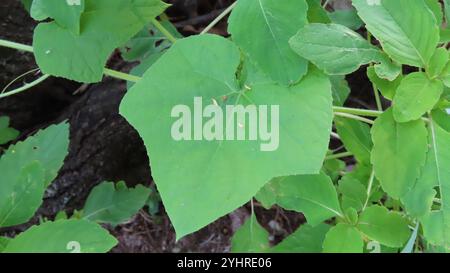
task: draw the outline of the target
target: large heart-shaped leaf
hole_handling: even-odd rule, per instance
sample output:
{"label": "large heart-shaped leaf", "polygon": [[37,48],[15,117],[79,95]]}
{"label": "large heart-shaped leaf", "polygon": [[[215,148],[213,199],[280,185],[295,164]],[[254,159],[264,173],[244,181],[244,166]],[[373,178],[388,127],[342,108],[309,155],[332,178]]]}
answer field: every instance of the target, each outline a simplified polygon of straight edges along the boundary
{"label": "large heart-shaped leaf", "polygon": [[165,9],[167,5],[159,0],[85,0],[85,9],[81,16],[81,27],[80,34],[76,35],[68,29],[64,28],[55,21],[48,23],[41,23],[35,28],[33,44],[36,60],[41,70],[45,73],[63,77],[81,82],[97,82],[101,80],[107,59],[114,49],[122,45],[141,30],[143,26]]}
{"label": "large heart-shaped leaf", "polygon": [[286,85],[295,83],[301,79],[307,72],[308,65],[306,60],[295,54],[289,46],[288,41],[297,31],[307,23],[307,14],[308,6],[305,0],[240,0],[230,16],[229,21],[229,31],[232,35],[232,39],[251,57],[252,61],[256,63],[260,69],[274,80]]}
{"label": "large heart-shaped leaf", "polygon": [[[262,186],[274,177],[296,174],[311,174],[319,172],[327,149],[332,119],[332,109],[331,86],[328,78],[314,68],[298,85],[289,88],[271,84],[239,85],[236,76],[240,74],[238,70],[240,66],[240,52],[234,44],[220,37],[209,34],[180,40],[157,61],[144,75],[142,80],[133,86],[122,102],[120,112],[139,132],[145,143],[152,164],[152,173],[167,211],[177,232],[178,238],[195,231],[237,208],[252,198]],[[195,97],[203,99],[204,104],[219,105],[223,109],[231,105],[249,105],[264,106],[268,109],[278,105],[279,113],[279,125],[271,114],[268,122],[279,128],[278,142],[272,151],[262,151],[263,145],[268,141],[258,140],[186,140],[176,141],[171,134],[173,123],[181,121],[171,117],[173,107],[182,105],[189,112],[194,109],[194,125],[202,119],[201,111],[196,111],[193,106]],[[244,122],[232,125],[242,132],[246,130]],[[201,129],[195,133],[195,139],[202,139]],[[192,134],[189,129],[186,136],[190,138]],[[226,119],[230,122],[231,115],[227,114]],[[186,116],[186,121],[191,121],[191,117]]]}

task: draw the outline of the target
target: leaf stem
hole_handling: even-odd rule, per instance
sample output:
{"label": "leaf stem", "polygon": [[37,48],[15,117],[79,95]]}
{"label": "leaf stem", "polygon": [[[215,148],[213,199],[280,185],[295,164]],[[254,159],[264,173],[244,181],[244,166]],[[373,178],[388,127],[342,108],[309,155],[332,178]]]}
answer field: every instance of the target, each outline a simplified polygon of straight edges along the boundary
{"label": "leaf stem", "polygon": [[206,27],[205,28],[200,34],[204,34],[208,32],[220,21],[228,14],[232,11],[233,8],[237,5],[238,1],[239,0],[237,0],[226,9],[217,17]]}
{"label": "leaf stem", "polygon": [[31,46],[26,45],[9,41],[1,39],[0,40],[0,46],[15,49],[22,51],[29,52],[33,52],[33,47]]}
{"label": "leaf stem", "polygon": [[343,158],[352,156],[354,155],[350,152],[343,152],[341,153],[333,154],[326,157],[325,160],[325,161],[330,160]]}
{"label": "leaf stem", "polygon": [[362,210],[364,211],[368,204],[370,197],[374,180],[375,178],[375,173],[373,168],[372,167],[372,171],[370,176],[368,185],[367,190],[367,195],[366,200],[365,202]]}
{"label": "leaf stem", "polygon": [[44,74],[44,75],[32,82],[24,85],[23,86],[13,90],[0,94],[0,99],[13,95],[20,93],[29,89],[39,84],[44,81],[51,76],[47,74]]}
{"label": "leaf stem", "polygon": [[342,113],[336,112],[333,115],[342,117],[356,120],[364,122],[368,124],[373,125],[374,123],[374,121],[360,116],[346,113]]}
{"label": "leaf stem", "polygon": [[[106,68],[104,68],[104,74],[118,79],[135,82],[139,81],[142,78],[132,75]],[[0,40],[0,46],[6,47],[22,51],[33,53],[33,48],[34,47],[30,46],[1,39]],[[20,88],[9,92],[2,95],[11,94],[12,96],[13,92],[16,92],[17,94],[17,90],[20,90],[20,92],[25,91],[22,89],[26,87],[30,88],[37,84],[43,81],[39,79],[29,84],[27,84]],[[31,86],[31,84],[35,85]]]}
{"label": "leaf stem", "polygon": [[172,42],[173,43],[175,43],[177,39],[156,19],[154,17],[151,21],[151,22],[162,34],[168,38],[168,40]]}
{"label": "leaf stem", "polygon": [[377,117],[383,113],[383,111],[369,110],[365,109],[351,108],[334,106],[332,110],[336,113],[344,113],[362,116],[371,117]]}
{"label": "leaf stem", "polygon": [[137,76],[125,73],[119,71],[113,70],[106,68],[104,68],[104,71],[103,71],[105,75],[118,79],[134,82],[135,83],[142,79],[142,78]]}

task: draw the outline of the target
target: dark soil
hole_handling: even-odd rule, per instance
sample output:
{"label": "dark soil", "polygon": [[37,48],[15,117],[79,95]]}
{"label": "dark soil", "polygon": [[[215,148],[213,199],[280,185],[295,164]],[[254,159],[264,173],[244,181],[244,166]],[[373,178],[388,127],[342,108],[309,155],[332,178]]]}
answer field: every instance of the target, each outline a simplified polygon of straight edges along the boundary
{"label": "dark soil", "polygon": [[[24,139],[39,129],[67,119],[71,126],[70,152],[60,173],[47,192],[44,203],[33,220],[22,226],[0,230],[0,235],[13,235],[37,222],[38,217],[46,217],[52,219],[58,211],[64,210],[70,213],[74,210],[82,207],[86,197],[93,187],[104,180],[113,181],[125,180],[128,185],[142,183],[149,185],[153,184],[149,163],[144,146],[138,134],[118,113],[118,106],[126,90],[124,81],[105,79],[102,83],[91,85],[83,85],[63,79],[51,78],[27,92],[0,100],[0,116],[6,115],[10,117],[13,127],[21,131],[20,139]],[[229,252],[231,236],[249,215],[250,207],[246,205],[199,231],[176,242],[174,231],[163,208],[157,215],[151,216],[143,209],[127,223],[110,230],[118,239],[120,244],[112,252]],[[174,0],[174,6],[167,13],[184,35],[197,33],[232,1]],[[18,0],[1,0],[0,5],[0,38],[31,45],[35,22],[31,19]],[[270,233],[272,242],[277,242],[295,230],[304,220],[302,214],[287,212],[277,207],[267,211],[255,204],[256,213],[260,221]],[[21,52],[0,47],[0,89],[21,74],[37,67],[32,54]],[[374,101],[366,94],[372,94],[362,71],[349,78],[352,87],[356,92],[350,103],[356,106],[370,106],[365,101]],[[115,56],[109,66],[122,71],[127,71],[132,67]],[[216,33],[226,35],[226,25],[223,21],[212,30]],[[20,80],[18,86],[24,83]]]}

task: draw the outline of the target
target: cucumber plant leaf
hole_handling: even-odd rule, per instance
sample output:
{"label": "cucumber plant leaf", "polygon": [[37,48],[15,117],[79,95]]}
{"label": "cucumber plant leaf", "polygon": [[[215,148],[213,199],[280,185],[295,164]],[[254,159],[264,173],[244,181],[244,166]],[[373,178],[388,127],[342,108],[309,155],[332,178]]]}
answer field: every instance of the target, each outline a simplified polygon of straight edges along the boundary
{"label": "cucumber plant leaf", "polygon": [[103,253],[108,251],[117,244],[117,240],[98,224],[85,220],[78,220],[73,219],[69,220],[60,220],[53,222],[46,222],[37,226],[34,226],[10,240],[2,252],[6,253]]}
{"label": "cucumber plant leaf", "polygon": [[81,29],[79,35],[75,35],[70,31],[54,21],[47,23],[41,23],[35,28],[33,44],[36,60],[40,68],[44,73],[86,83],[97,82],[101,80],[107,59],[114,49],[124,44],[137,33],[151,20],[163,12],[167,5],[159,0],[85,0],[85,8],[81,16]]}
{"label": "cucumber plant leaf", "polygon": [[308,6],[305,0],[245,0],[239,1],[230,16],[228,30],[232,36],[232,40],[244,50],[262,71],[275,81],[285,85],[293,84],[299,81],[307,72],[308,65],[307,61],[295,54],[289,46],[288,41],[297,31],[307,23],[307,14]]}
{"label": "cucumber plant leaf", "polygon": [[377,118],[371,132],[374,145],[372,150],[371,159],[374,168],[375,174],[385,192],[395,199],[401,198],[410,190],[411,190],[420,174],[420,171],[425,162],[426,154],[428,150],[427,133],[424,122],[421,120],[412,121],[404,123],[397,123],[394,119],[392,109],[389,109]]}
{"label": "cucumber plant leaf", "polygon": [[429,61],[432,56],[439,41],[439,28],[433,13],[427,6],[423,0],[382,0],[378,1],[358,0],[351,1],[357,10],[360,17],[366,24],[366,28],[379,40],[385,52],[394,60],[399,63],[419,67],[426,67]]}
{"label": "cucumber plant leaf", "polygon": [[150,188],[147,188],[141,185],[138,185],[134,188],[127,188],[126,184],[122,181],[116,184],[109,182],[104,182],[93,188],[86,201],[83,211],[83,218],[89,220],[101,223],[107,223],[115,226],[127,220],[135,214],[144,206],[150,193]]}
{"label": "cucumber plant leaf", "polygon": [[[331,85],[327,77],[315,69],[311,69],[310,73],[298,84],[289,88],[273,84],[258,84],[240,87],[235,76],[240,63],[240,52],[234,44],[224,38],[213,35],[202,35],[184,39],[177,42],[144,74],[143,79],[131,88],[121,103],[120,112],[138,131],[143,140],[152,163],[152,173],[166,209],[176,230],[178,238],[197,230],[244,204],[253,197],[264,184],[274,177],[296,174],[319,173],[327,148],[331,129],[332,109]],[[194,109],[194,97],[200,97],[210,105],[216,103],[223,108],[230,104],[259,105],[279,105],[279,148],[270,152],[261,150],[263,142],[246,140],[240,141],[214,140],[184,140],[176,141],[171,134],[175,120],[171,115],[174,106],[183,105],[196,111],[197,118],[203,112]],[[192,131],[187,129],[187,139],[192,137]],[[243,170],[259,170],[256,172],[247,172]],[[187,119],[191,119],[187,113]]]}
{"label": "cucumber plant leaf", "polygon": [[393,113],[394,117],[397,122],[406,122],[419,119],[421,117],[427,112],[433,109],[433,108],[439,100],[443,92],[444,87],[441,81],[437,80],[430,80],[424,72],[415,72],[404,77],[396,91],[393,103]]}

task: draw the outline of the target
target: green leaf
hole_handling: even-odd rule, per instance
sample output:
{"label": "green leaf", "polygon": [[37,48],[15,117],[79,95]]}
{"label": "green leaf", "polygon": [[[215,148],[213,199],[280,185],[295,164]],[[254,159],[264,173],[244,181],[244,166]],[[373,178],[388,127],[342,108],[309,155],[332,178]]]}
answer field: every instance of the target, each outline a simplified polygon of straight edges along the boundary
{"label": "green leaf", "polygon": [[12,177],[5,177],[4,183],[1,187],[2,191],[1,196],[2,198],[0,204],[0,227],[4,227],[16,225],[24,223],[32,217],[41,204],[45,189],[44,186],[44,170],[38,161],[34,161],[28,165],[22,167],[16,168],[16,175]]}
{"label": "green leaf", "polygon": [[395,95],[395,93],[403,78],[403,74],[397,77],[392,81],[387,80],[379,77],[376,72],[374,67],[372,66],[371,66],[367,68],[367,75],[370,80],[376,87],[386,99],[388,99],[392,101]]}
{"label": "green leaf", "polygon": [[331,159],[329,160],[325,160],[321,171],[326,175],[330,177],[333,182],[337,181],[341,175],[346,169],[346,164],[344,161],[337,159]]}
{"label": "green leaf", "polygon": [[270,252],[275,253],[322,253],[322,246],[326,233],[330,230],[330,225],[322,223],[315,227],[305,224],[301,225],[297,230],[286,238],[280,243],[270,249]]}
{"label": "green leaf", "polygon": [[60,220],[53,222],[47,222],[38,226],[34,226],[10,240],[4,251],[6,253],[80,253],[103,253],[108,251],[117,244],[117,240],[112,236],[107,231],[97,224],[86,220]]}
{"label": "green leaf", "polygon": [[23,4],[25,9],[28,11],[30,11],[30,10],[33,0],[21,0],[22,4]]}
{"label": "green leaf", "polygon": [[446,48],[442,47],[439,48],[438,47],[430,60],[428,65],[427,68],[427,74],[429,78],[433,79],[439,76],[443,71],[447,64],[449,60],[449,53]]}
{"label": "green leaf", "polygon": [[401,82],[396,92],[393,103],[393,113],[394,117],[397,122],[406,122],[419,119],[421,117],[427,112],[431,110],[439,100],[440,97],[443,92],[444,87],[441,81],[428,79],[425,73],[421,72],[417,72],[407,75]]}
{"label": "green leaf", "polygon": [[342,216],[342,212],[339,203],[336,190],[330,178],[327,176],[321,174],[319,175],[307,175],[289,176],[277,178],[274,179],[265,186],[267,192],[271,192],[276,204],[286,209],[303,213],[311,226],[316,226],[325,220],[337,216]]}
{"label": "green leaf", "polygon": [[403,203],[408,214],[414,217],[419,218],[429,213],[430,212],[434,197],[436,196],[436,192],[433,188],[437,186],[438,176],[437,171],[439,166],[436,165],[436,161],[435,152],[433,145],[433,135],[434,134],[430,133],[428,142],[430,148],[427,154],[426,160],[425,164],[421,170],[420,176],[414,186],[402,199],[402,203]]}
{"label": "green leaf", "polygon": [[354,0],[352,3],[356,8],[361,19],[366,23],[366,27],[380,42],[385,52],[394,60],[399,63],[419,67],[425,67],[432,56],[439,41],[439,28],[433,14],[428,8],[423,0],[398,0],[394,1],[390,0],[371,1],[363,0]]}
{"label": "green leaf", "polygon": [[323,252],[328,253],[363,253],[364,242],[360,234],[356,228],[347,224],[340,223],[333,227],[332,227],[326,235],[323,245]]}
{"label": "green leaf", "polygon": [[288,43],[289,38],[293,36],[299,28],[303,27],[307,22],[307,11],[308,7],[305,0],[245,0],[239,1],[230,16],[228,32],[232,34],[232,40],[244,50],[263,72],[267,74],[270,78],[282,84],[287,85],[293,84],[299,81],[307,72],[308,65],[306,60],[301,58],[293,52]]}
{"label": "green leaf", "polygon": [[93,188],[87,199],[83,210],[85,219],[101,223],[107,223],[115,226],[127,220],[135,214],[136,214],[139,209],[143,207],[150,193],[150,189],[138,184],[135,188],[127,188],[126,184],[122,181],[115,185],[111,182],[104,182]]}
{"label": "green leaf", "polygon": [[30,136],[24,141],[11,146],[9,148],[0,159],[0,171],[1,175],[0,180],[0,226],[11,226],[21,224],[27,221],[35,212],[41,204],[45,188],[55,179],[59,170],[63,164],[64,159],[68,152],[69,132],[68,124],[63,123],[55,126],[51,126],[46,129],[39,132],[34,136]]}
{"label": "green leaf", "polygon": [[389,109],[378,117],[372,129],[372,139],[374,144],[372,152],[371,159],[377,179],[379,180],[384,191],[394,198],[398,199],[404,196],[414,185],[420,173],[421,166],[424,165],[428,148],[427,141],[427,132],[423,120],[418,120],[405,123],[399,123],[395,122],[391,109]]}
{"label": "green leaf", "polygon": [[444,8],[445,16],[447,24],[450,22],[450,0],[443,0],[444,4]]}
{"label": "green leaf", "polygon": [[382,55],[378,48],[370,44],[358,34],[350,29],[341,25],[333,24],[327,24],[309,24],[299,30],[295,36],[291,38],[289,42],[293,50],[299,55],[313,63],[322,70],[331,75],[344,75],[349,74],[357,70],[361,65],[382,59]]}
{"label": "green leaf", "polygon": [[330,76],[330,80],[332,85],[333,105],[338,106],[343,106],[351,92],[349,85],[344,76],[340,75],[336,75],[334,76]]}
{"label": "green leaf", "polygon": [[429,243],[445,247],[448,251],[450,248],[450,212],[449,208],[450,204],[450,188],[449,184],[450,178],[450,133],[441,128],[440,126],[433,122],[431,126],[432,134],[432,143],[435,166],[435,184],[439,190],[441,202],[439,210],[432,211],[421,219],[425,237]]}
{"label": "green leaf", "polygon": [[306,0],[308,7],[307,18],[309,23],[331,23],[330,18],[329,18],[327,13],[323,7],[322,8],[321,0]]}
{"label": "green leaf", "polygon": [[357,30],[361,28],[363,26],[363,22],[362,21],[359,17],[355,9],[351,8],[352,9],[348,9],[336,10],[332,12],[328,13],[328,15],[332,22],[336,24],[343,25],[353,30]]}
{"label": "green leaf", "polygon": [[269,234],[258,222],[254,214],[252,214],[250,218],[239,228],[233,236],[231,240],[231,252],[236,253],[261,253],[266,252],[269,248]]}
{"label": "green leaf", "polygon": [[336,117],[334,118],[335,124],[338,133],[346,149],[352,153],[359,162],[364,163],[370,163],[370,155],[372,148],[373,144],[371,138],[370,131],[370,127],[366,124],[359,121],[348,119]]}
{"label": "green leaf", "polygon": [[38,21],[42,21],[50,17],[54,19],[56,24],[57,24],[62,28],[66,29],[72,32],[76,35],[80,35],[80,19],[85,7],[85,0],[80,0],[78,4],[69,5],[68,1],[50,0],[34,0],[30,11],[31,15],[34,19]]}
{"label": "green leaf", "polygon": [[19,131],[9,127],[9,123],[10,121],[8,117],[4,116],[3,116],[1,117],[0,118],[0,145],[2,145],[7,143],[15,139],[19,136]]}
{"label": "green leaf", "polygon": [[[221,37],[213,35],[201,35],[180,40],[163,55],[144,75],[143,79],[130,89],[121,103],[120,113],[137,129],[145,144],[152,163],[152,173],[166,209],[177,232],[178,238],[195,231],[239,207],[252,198],[262,186],[273,178],[293,174],[305,174],[318,173],[320,169],[327,150],[332,118],[331,86],[326,76],[314,69],[297,85],[288,88],[272,84],[258,84],[239,88],[235,75],[240,61],[240,53],[237,47],[229,41]],[[248,140],[232,141],[223,136],[216,137],[209,141],[201,136],[202,126],[197,131],[197,137],[202,140],[191,141],[185,140],[176,141],[171,134],[176,118],[171,117],[173,107],[183,105],[189,109],[194,109],[197,117],[202,114],[202,109],[196,111],[193,106],[194,97],[202,97],[204,106],[217,104],[224,109],[228,105],[279,105],[279,142],[278,149],[270,151],[273,147],[265,146],[269,151],[262,151],[262,145],[268,142],[260,140],[254,141]],[[192,139],[192,132],[188,129],[184,139]],[[230,120],[230,115],[225,115],[225,119]],[[237,127],[235,123],[228,126]],[[190,120],[189,113],[185,117]]]}
{"label": "green leaf", "polygon": [[101,80],[107,59],[114,49],[122,45],[137,33],[152,19],[163,11],[168,5],[158,0],[85,0],[85,12],[81,16],[82,29],[80,35],[75,35],[55,22],[39,24],[35,29],[33,43],[36,60],[41,70],[45,73],[81,82],[97,82]]}
{"label": "green leaf", "polygon": [[354,178],[348,176],[344,176],[339,182],[338,190],[341,195],[342,202],[342,207],[344,211],[349,208],[353,208],[358,211],[362,210],[364,205],[367,198],[367,191],[365,186],[358,180]]}
{"label": "green leaf", "polygon": [[400,213],[389,211],[383,207],[375,205],[365,209],[360,216],[357,228],[369,238],[389,247],[402,247],[408,240],[410,238],[411,232],[408,226],[408,222]]}
{"label": "green leaf", "polygon": [[440,0],[425,0],[425,3],[427,6],[432,12],[436,20],[437,24],[440,27],[442,25],[444,16],[441,4],[439,1]]}

